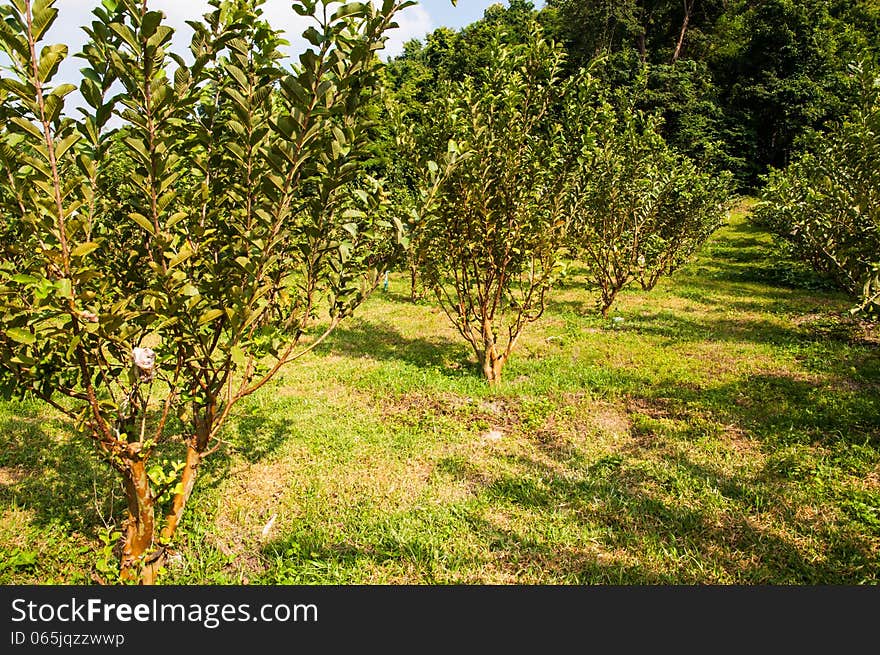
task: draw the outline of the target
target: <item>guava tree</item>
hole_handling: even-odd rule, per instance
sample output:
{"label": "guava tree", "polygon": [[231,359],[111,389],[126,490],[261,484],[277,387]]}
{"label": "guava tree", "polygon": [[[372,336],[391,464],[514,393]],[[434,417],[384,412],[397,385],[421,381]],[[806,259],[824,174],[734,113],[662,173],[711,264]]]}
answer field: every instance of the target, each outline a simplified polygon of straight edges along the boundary
{"label": "guava tree", "polygon": [[236,403],[264,386],[287,364],[318,344],[370,293],[401,244],[402,226],[391,219],[380,183],[363,174],[371,119],[363,109],[377,93],[378,50],[397,12],[412,2],[384,0],[377,9],[372,3],[302,0],[291,5],[298,14],[314,19],[304,35],[311,46],[287,69],[278,51],[280,36],[262,19],[261,0],[212,0],[210,12],[194,23],[190,53],[184,58],[170,51],[172,30],[145,0],[104,0],[89,27],[79,90],[86,103],[77,115],[64,102],[75,86],[54,81],[67,46],[41,43],[58,14],[55,0],[12,0],[1,7],[0,44],[12,64],[0,80],[0,214],[3,220],[0,266],[0,378],[4,394],[33,394],[75,422],[120,476],[128,499],[121,549],[122,579],[152,583],[167,557],[202,461],[220,446],[219,434]]}
{"label": "guava tree", "polygon": [[560,77],[564,52],[534,31],[524,44],[510,45],[497,38],[492,45],[490,62],[480,75],[442,84],[422,113],[421,124],[412,130],[410,144],[403,150],[414,158],[413,168],[421,172],[413,239],[423,282],[430,287],[453,325],[473,349],[488,382],[496,384],[525,326],[543,315],[547,295],[561,271],[560,258],[567,212],[565,191],[573,159],[567,155],[556,112],[568,86]]}
{"label": "guava tree", "polygon": [[772,231],[788,248],[792,255],[833,280],[839,287],[858,299],[854,311],[880,312],[880,75],[866,61],[854,66],[853,74],[860,82],[861,100],[850,116],[825,134],[816,136],[805,153],[783,170],[772,171],[755,213],[755,220]]}
{"label": "guava tree", "polygon": [[570,188],[572,212],[569,217],[567,240],[574,256],[586,267],[588,280],[599,289],[598,308],[605,317],[621,290],[637,280],[645,290],[652,289],[663,275],[671,274],[691,256],[721,224],[726,213],[730,189],[729,175],[702,171],[691,159],[672,151],[659,133],[656,118],[629,107],[620,112],[606,102],[598,103],[598,116],[590,109],[591,128],[581,135],[582,115],[596,100],[585,100],[587,93],[572,93],[572,100],[567,106],[567,124],[572,144],[580,143],[576,176]]}

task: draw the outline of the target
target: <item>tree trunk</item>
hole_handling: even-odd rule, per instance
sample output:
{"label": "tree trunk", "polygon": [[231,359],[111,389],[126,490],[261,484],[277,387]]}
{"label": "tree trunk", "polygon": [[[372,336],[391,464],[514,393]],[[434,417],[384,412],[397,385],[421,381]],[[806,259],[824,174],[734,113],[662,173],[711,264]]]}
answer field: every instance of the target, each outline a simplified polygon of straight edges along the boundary
{"label": "tree trunk", "polygon": [[641,32],[637,38],[637,46],[641,62],[645,63],[647,59],[646,38],[645,32]]}
{"label": "tree trunk", "polygon": [[[195,485],[200,464],[209,442],[216,412],[216,405],[212,403],[207,406],[194,409],[195,435],[188,441],[186,462],[180,479],[180,489],[174,496],[171,507],[160,535],[159,544],[154,544],[153,535],[155,528],[153,502],[150,496],[150,539],[143,547],[138,555],[143,556],[149,548],[153,549],[144,559],[140,582],[145,585],[154,584],[159,571],[166,561],[168,553],[166,547],[173,539]],[[146,477],[147,490],[149,494],[149,481]],[[127,579],[135,579],[131,576]]]}
{"label": "tree trunk", "polygon": [[679,37],[672,59],[674,65],[680,56],[684,40],[686,35],[693,6],[695,0],[684,0],[684,18]]}
{"label": "tree trunk", "polygon": [[415,303],[426,297],[427,290],[419,290],[419,275],[418,266],[415,264],[410,264],[410,283],[411,289],[410,298],[411,302]]}
{"label": "tree trunk", "polygon": [[155,580],[155,569],[151,566],[143,566],[143,559],[152,548],[155,535],[154,501],[144,461],[140,459],[130,460],[123,472],[123,479],[128,505],[128,515],[125,527],[123,552],[121,562],[121,577],[123,581],[133,581],[141,574],[141,583],[152,584]]}
{"label": "tree trunk", "polygon": [[482,367],[484,375],[490,385],[494,385],[500,381],[503,367],[506,360],[504,356],[499,354],[495,344],[489,344],[485,349],[482,356]]}
{"label": "tree trunk", "polygon": [[607,318],[610,310],[615,300],[619,289],[614,289],[602,293],[602,298],[599,309],[603,318]]}
{"label": "tree trunk", "polygon": [[173,538],[186,506],[194,488],[199,467],[204,453],[208,446],[216,412],[216,405],[212,402],[206,406],[194,409],[195,435],[187,442],[187,454],[185,466],[181,475],[180,490],[175,495],[172,501],[172,505],[161,534],[163,543],[169,543]]}

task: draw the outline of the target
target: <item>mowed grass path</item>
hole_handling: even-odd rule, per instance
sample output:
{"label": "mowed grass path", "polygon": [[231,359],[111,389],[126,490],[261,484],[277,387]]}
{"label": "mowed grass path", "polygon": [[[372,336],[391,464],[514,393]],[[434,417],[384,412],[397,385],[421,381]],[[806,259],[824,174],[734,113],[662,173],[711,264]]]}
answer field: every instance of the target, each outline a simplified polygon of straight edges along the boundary
{"label": "mowed grass path", "polygon": [[[168,583],[241,584],[876,584],[880,575],[880,348],[877,327],[848,319],[848,301],[840,295],[774,283],[784,277],[770,254],[769,240],[737,212],[695,261],[649,293],[624,292],[607,321],[594,313],[593,295],[575,276],[557,293],[543,321],[529,326],[497,389],[489,389],[477,375],[470,353],[433,303],[411,304],[403,277],[392,276],[389,292],[378,291],[326,344],[240,408],[224,435],[229,446],[207,464],[178,541],[179,555],[163,580]],[[117,484],[82,442],[38,404],[0,404],[0,583],[63,583],[104,581],[94,550],[105,521],[124,507]]]}

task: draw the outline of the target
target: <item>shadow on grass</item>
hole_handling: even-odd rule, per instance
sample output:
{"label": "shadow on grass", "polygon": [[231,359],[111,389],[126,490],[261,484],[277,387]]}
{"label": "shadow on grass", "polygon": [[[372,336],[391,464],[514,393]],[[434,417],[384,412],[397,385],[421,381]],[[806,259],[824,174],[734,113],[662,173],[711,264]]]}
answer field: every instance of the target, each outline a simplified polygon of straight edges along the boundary
{"label": "shadow on grass", "polygon": [[[784,375],[754,375],[706,389],[668,385],[631,398],[630,413],[647,420],[634,421],[630,440],[616,450],[590,462],[546,431],[517,426],[542,456],[497,452],[498,467],[474,464],[463,454],[438,460],[434,473],[472,491],[468,499],[447,503],[426,512],[421,506],[390,517],[367,512],[356,516],[344,532],[360,535],[353,542],[319,533],[301,533],[266,545],[262,555],[277,564],[267,574],[292,583],[342,581],[389,566],[406,572],[408,582],[427,583],[457,581],[483,570],[516,581],[586,584],[862,584],[880,581],[879,522],[876,493],[834,479],[838,475],[859,476],[873,472],[880,461],[880,417],[874,397],[844,389],[832,392]],[[757,465],[717,467],[694,459],[698,448],[752,449],[746,458]],[[813,462],[784,462],[774,454],[801,447],[804,453],[829,453],[830,479],[818,483],[819,467]],[[544,533],[562,522],[569,535]],[[745,443],[731,445],[731,426]],[[466,544],[483,544],[474,551]]]}
{"label": "shadow on grass", "polygon": [[[723,306],[724,310],[747,311],[766,311],[771,307],[776,310],[799,312],[811,304],[824,305],[831,303],[846,306],[852,301],[828,280],[797,262],[787,260],[765,236],[761,230],[746,221],[738,221],[723,228],[702,249],[695,259],[670,277],[676,281],[675,295],[711,306]],[[549,307],[551,311],[572,312],[585,317],[598,316],[596,301],[600,292],[588,282],[587,270],[575,262],[570,269],[571,275],[558,289],[581,289],[588,299],[582,300],[559,300],[552,297]],[[650,292],[643,292],[637,283],[631,283],[623,293],[648,293],[658,296],[663,290],[663,286]],[[725,297],[716,301],[710,296],[719,294]],[[791,290],[805,292],[793,296]]]}
{"label": "shadow on grass", "polygon": [[121,486],[109,466],[101,461],[95,446],[85,437],[76,434],[63,423],[31,417],[0,418],[0,465],[9,471],[10,484],[0,484],[0,502],[7,506],[14,504],[34,511],[35,521],[42,526],[52,523],[67,525],[71,529],[91,533],[125,505]]}
{"label": "shadow on grass", "polygon": [[321,350],[325,352],[345,355],[349,357],[401,362],[415,367],[435,369],[450,377],[472,376],[478,373],[472,353],[464,342],[433,335],[413,338],[407,337],[391,326],[354,318],[337,328]]}
{"label": "shadow on grass", "polygon": [[715,420],[744,429],[755,438],[773,447],[794,444],[819,444],[827,446],[869,444],[880,448],[880,403],[875,384],[862,389],[845,386],[834,388],[819,387],[813,383],[781,374],[755,374],[727,383],[703,388],[680,385],[664,385],[653,389],[652,394],[642,400],[664,412],[669,406],[681,412],[686,419],[690,416],[710,416]]}
{"label": "shadow on grass", "polygon": [[[716,509],[676,499],[661,488],[665,478],[624,460],[563,476],[537,461],[521,462],[526,472],[488,480],[479,469],[463,470],[459,462],[454,467],[475,489],[477,500],[457,505],[441,516],[416,509],[374,523],[350,526],[360,536],[354,542],[306,532],[267,544],[261,553],[270,564],[267,574],[277,583],[342,583],[356,579],[360,571],[381,569],[393,561],[393,569],[405,571],[410,585],[471,581],[490,565],[489,575],[526,583],[606,584],[708,584],[717,583],[760,584],[855,584],[876,581],[880,566],[872,539],[849,530],[819,536],[819,554],[802,544],[817,536],[817,525],[789,517],[779,530],[780,518],[775,514],[771,525],[766,507],[792,503],[782,487],[764,486],[756,490],[749,489],[756,481],[732,479],[678,457],[663,460],[667,478],[682,478],[685,484],[709,486],[722,496]],[[516,518],[533,514],[563,516],[577,525],[570,540],[541,534],[540,520],[519,524]],[[464,535],[485,546],[478,552],[456,542]]]}
{"label": "shadow on grass", "polygon": [[[635,457],[611,456],[600,459],[585,472],[571,469],[559,459],[552,467],[533,459],[519,458],[521,474],[505,474],[486,484],[479,472],[464,473],[471,484],[478,480],[485,503],[495,508],[491,516],[472,514],[468,523],[479,539],[491,544],[517,565],[583,584],[700,584],[732,580],[747,584],[856,584],[878,580],[880,563],[870,531],[822,527],[812,520],[798,517],[798,509],[810,509],[792,498],[785,484],[753,478],[736,478],[694,463],[680,453],[648,452],[657,459],[650,463]],[[565,547],[522,529],[511,529],[504,515],[562,513],[576,520],[584,533],[593,535],[591,547]],[[560,465],[568,475],[559,475]],[[692,496],[704,495],[697,503]]]}
{"label": "shadow on grass", "polygon": [[[60,524],[92,536],[106,523],[118,522],[124,515],[126,503],[120,477],[102,457],[91,439],[75,432],[63,419],[41,419],[38,412],[22,412],[16,417],[0,416],[0,465],[4,474],[0,481],[0,502],[5,506],[15,505],[34,511],[34,520],[39,525]],[[253,464],[270,455],[288,438],[288,424],[269,413],[262,415],[251,415],[236,419],[228,426],[236,432],[230,439],[234,452]],[[232,465],[232,452],[227,448],[223,448],[205,460],[197,489],[203,491],[222,483],[224,474]],[[167,459],[182,461],[185,455],[183,445],[170,441],[156,452],[150,462],[159,463]],[[204,473],[211,473],[210,480],[205,480]]]}
{"label": "shadow on grass", "polygon": [[638,314],[615,328],[619,332],[628,332],[665,338],[672,342],[683,342],[706,341],[782,345],[819,343],[854,346],[877,350],[876,344],[864,338],[860,333],[858,324],[839,323],[834,327],[823,328],[819,326],[788,327],[768,319],[724,318],[714,315],[701,319],[690,317],[682,313],[661,310],[655,312]]}
{"label": "shadow on grass", "polygon": [[[226,437],[231,443],[232,450],[250,463],[256,463],[274,454],[290,437],[290,421],[277,418],[278,413],[273,412],[269,407],[268,411],[243,413],[235,418],[225,427]],[[223,449],[218,452],[219,460],[227,460],[230,454],[228,450]]]}
{"label": "shadow on grass", "polygon": [[708,275],[711,279],[728,283],[740,283],[761,284],[779,288],[815,292],[827,292],[844,299],[844,294],[835,291],[836,287],[831,281],[799,262],[790,260],[781,248],[775,244],[762,229],[752,224],[747,219],[726,226],[704,248],[698,261],[693,265],[693,269]]}

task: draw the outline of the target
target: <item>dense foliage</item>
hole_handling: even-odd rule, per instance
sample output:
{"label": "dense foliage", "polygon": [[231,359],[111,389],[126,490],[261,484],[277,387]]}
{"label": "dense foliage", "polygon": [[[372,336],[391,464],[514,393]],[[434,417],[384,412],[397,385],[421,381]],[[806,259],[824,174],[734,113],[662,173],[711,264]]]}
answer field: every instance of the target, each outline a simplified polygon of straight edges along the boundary
{"label": "dense foliage", "polygon": [[58,14],[55,0],[10,0],[0,7],[0,49],[9,62],[0,78],[0,394],[38,397],[77,425],[121,478],[127,499],[119,572],[123,579],[153,582],[169,554],[203,460],[222,446],[221,431],[235,404],[267,385],[284,366],[321,344],[405,256],[416,284],[429,288],[454,326],[472,348],[488,383],[497,383],[525,327],[542,316],[555,283],[572,259],[584,267],[604,315],[628,283],[650,289],[689,259],[721,223],[733,185],[752,190],[767,181],[757,219],[783,239],[794,253],[859,298],[859,308],[876,311],[880,302],[880,140],[880,86],[873,68],[880,16],[877,2],[640,0],[622,2],[550,0],[540,12],[527,0],[492,5],[481,20],[459,31],[440,28],[384,66],[376,55],[405,0],[372,3],[298,0],[292,10],[315,21],[303,34],[309,45],[294,64],[283,60],[280,35],[263,19],[262,0],[211,0],[209,14],[191,23],[194,33],[186,58],[171,51],[172,30],[146,0],[102,0],[89,27],[79,91],[85,103],[78,115],[66,100],[77,86],[55,82],[68,47],[43,43]]}
{"label": "dense foliage", "polygon": [[539,12],[528,0],[513,0],[490,7],[482,20],[456,32],[443,27],[430,34],[423,43],[412,42],[391,65],[391,82],[417,102],[424,99],[424,92],[445,76],[456,79],[480,69],[489,59],[487,34],[504,31],[510,43],[521,41],[531,18],[540,21],[547,35],[565,45],[568,70],[572,75],[598,57],[606,58],[595,74],[612,87],[637,89],[647,76],[647,90],[638,98],[638,108],[664,117],[659,130],[668,143],[701,164],[732,171],[741,190],[755,190],[770,167],[783,167],[803,146],[805,137],[843,118],[858,95],[847,67],[865,53],[876,58],[880,41],[880,6],[873,0],[769,0],[765,2],[706,0],[549,0]]}
{"label": "dense foliage", "polygon": [[880,308],[880,78],[870,66],[862,65],[856,69],[864,90],[857,110],[828,134],[814,140],[807,151],[784,170],[772,171],[754,219],[784,240],[794,257],[809,264],[858,299],[858,309],[876,313]]}
{"label": "dense foliage", "polygon": [[[597,115],[580,93],[570,104],[565,125],[577,126],[571,141],[581,141],[581,150],[572,184],[567,191],[571,196],[567,240],[574,255],[586,268],[589,280],[599,291],[598,308],[606,316],[619,292],[633,281],[638,281],[645,290],[652,289],[663,275],[670,274],[687,261],[720,225],[725,215],[730,196],[729,177],[704,172],[688,158],[673,151],[658,133],[658,117],[643,114],[630,105],[616,108],[606,104]],[[588,131],[581,126],[592,124]]]}

